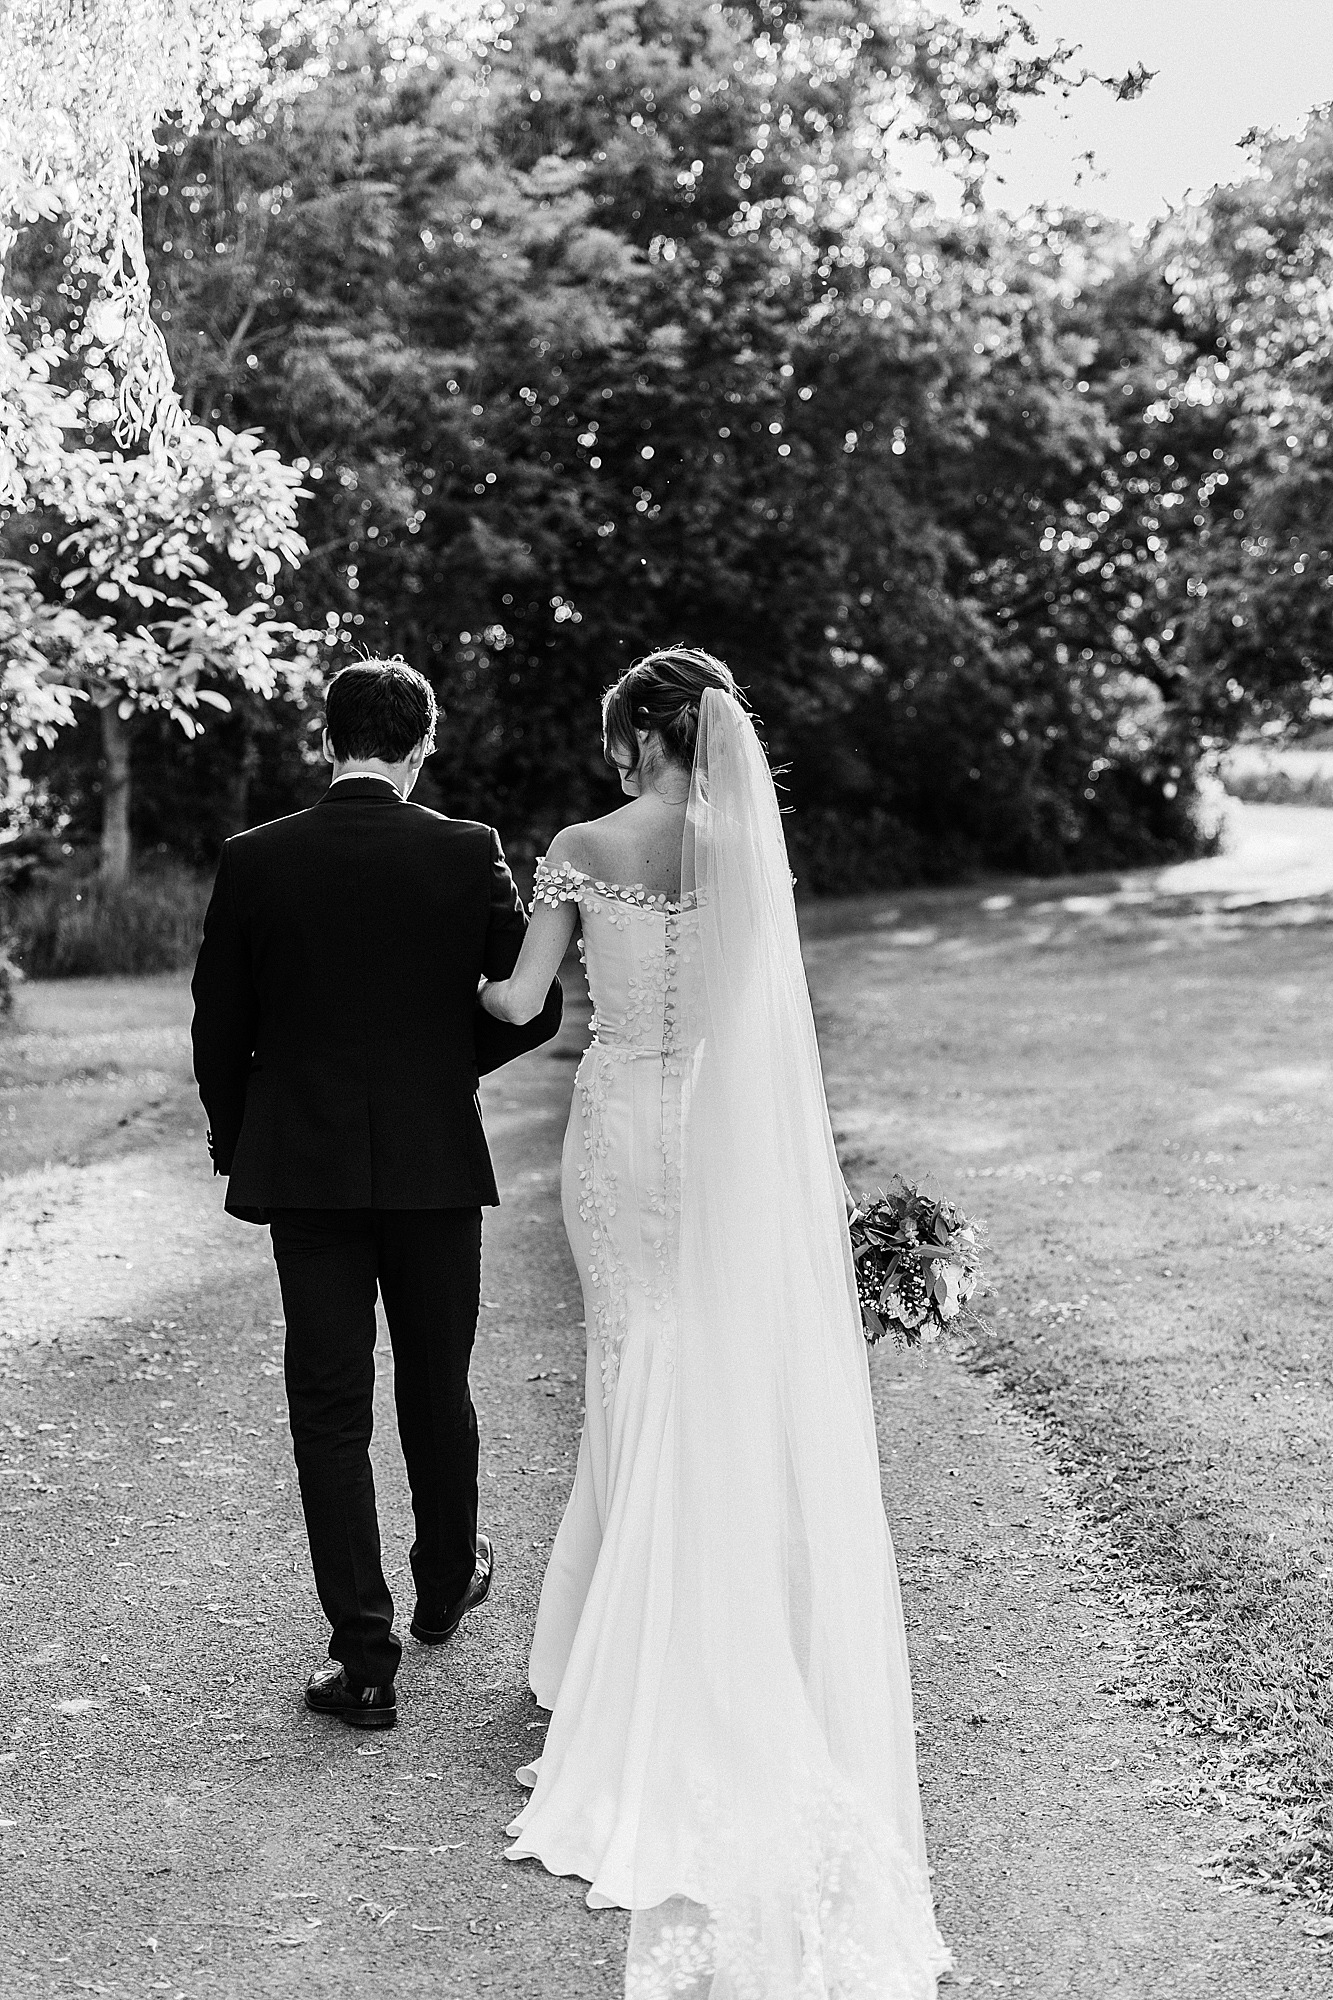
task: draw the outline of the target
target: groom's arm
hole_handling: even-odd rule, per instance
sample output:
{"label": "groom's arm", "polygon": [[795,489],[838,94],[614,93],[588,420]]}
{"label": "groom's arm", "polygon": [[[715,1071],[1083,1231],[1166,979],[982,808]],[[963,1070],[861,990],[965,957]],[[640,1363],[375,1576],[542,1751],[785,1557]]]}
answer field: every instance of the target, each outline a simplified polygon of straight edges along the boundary
{"label": "groom's arm", "polygon": [[482,969],[485,976],[491,979],[508,977],[517,961],[527,927],[526,911],[505,858],[498,833],[490,828],[490,906]]}
{"label": "groom's arm", "polygon": [[[503,853],[498,834],[491,829],[490,908],[482,969],[488,980],[507,979],[515,967],[527,928],[527,915]],[[499,1021],[478,1005],[473,1021],[478,1073],[483,1076],[518,1056],[552,1039],[562,1025],[563,995],[558,978],[552,981],[540,1014],[521,1027]]]}
{"label": "groom's arm", "polygon": [[248,947],[237,916],[230,854],[224,845],[192,982],[194,1005],[192,1036],[195,1075],[209,1125],[208,1142],[216,1173],[229,1175],[243,1117],[258,1018],[258,1002],[254,987]]}

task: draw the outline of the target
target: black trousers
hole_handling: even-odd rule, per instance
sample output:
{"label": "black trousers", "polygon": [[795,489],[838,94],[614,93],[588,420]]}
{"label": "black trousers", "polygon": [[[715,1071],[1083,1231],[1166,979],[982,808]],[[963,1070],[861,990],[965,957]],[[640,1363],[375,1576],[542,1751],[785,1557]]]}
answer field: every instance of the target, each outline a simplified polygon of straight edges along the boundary
{"label": "black trousers", "polygon": [[376,1292],[383,1298],[394,1358],[396,1411],[417,1530],[410,1560],[423,1622],[438,1627],[468,1587],[474,1570],[477,1502],[478,1430],[467,1377],[480,1300],[481,1210],[288,1210],[271,1212],[271,1234],[286,1319],[285,1372],[294,1451],[317,1591],[332,1630],[329,1651],[354,1681],[371,1684],[393,1680],[402,1649],[393,1631],[393,1603],[383,1572],[369,1444],[372,1436]]}

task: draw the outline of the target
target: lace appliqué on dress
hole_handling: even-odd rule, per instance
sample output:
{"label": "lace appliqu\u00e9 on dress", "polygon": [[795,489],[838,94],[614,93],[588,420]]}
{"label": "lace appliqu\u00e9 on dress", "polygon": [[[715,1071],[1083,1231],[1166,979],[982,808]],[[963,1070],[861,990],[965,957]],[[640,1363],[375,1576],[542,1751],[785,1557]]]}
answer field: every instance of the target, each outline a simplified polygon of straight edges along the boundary
{"label": "lace appliqu\u00e9 on dress", "polygon": [[536,861],[533,890],[533,904],[542,903],[554,908],[567,901],[579,901],[581,885],[589,879],[567,863],[552,864],[543,856]]}
{"label": "lace appliqu\u00e9 on dress", "polygon": [[615,1231],[610,1227],[618,1212],[619,1178],[609,1163],[609,1143],[604,1125],[611,1080],[609,1068],[596,1041],[585,1053],[575,1080],[579,1098],[584,1161],[578,1170],[578,1212],[589,1231],[590,1245],[588,1279],[593,1289],[591,1337],[597,1339],[604,1404],[611,1401],[618,1375],[620,1351],[628,1326],[628,1279],[615,1250]]}
{"label": "lace appliqu\u00e9 on dress", "polygon": [[[533,903],[542,902],[554,908],[567,901],[580,902],[585,895],[616,905],[625,912],[637,910],[660,914],[679,911],[694,907],[693,895],[676,900],[650,892],[642,884],[624,885],[596,878],[566,862],[551,864],[545,856],[538,858],[534,876]],[[619,926],[625,919],[613,914],[610,920]]]}
{"label": "lace appliqu\u00e9 on dress", "polygon": [[[579,947],[594,1002],[592,1039],[575,1078],[579,1144],[576,1201],[585,1236],[587,1331],[597,1350],[604,1406],[613,1402],[626,1334],[645,1311],[652,1317],[654,1346],[669,1367],[675,1358],[674,1277],[679,1225],[683,1094],[689,1065],[682,1057],[677,1038],[678,960],[693,898],[677,900],[593,877],[565,862],[553,865],[543,857],[536,866],[533,903],[577,902],[583,919]],[[626,1095],[633,1094],[648,1152],[635,1156],[629,1185],[622,1187],[620,1145],[608,1135],[621,1116]],[[606,930],[617,934],[613,976],[607,977]],[[656,1074],[650,1101],[643,1095],[647,1076]]]}
{"label": "lace appliqu\u00e9 on dress", "polygon": [[763,1841],[707,1783],[688,1786],[691,1833],[688,1873],[713,1885],[709,1907],[680,1894],[633,1913],[625,1990],[627,2000],[704,2000],[716,1991],[745,2000],[935,2000],[937,1979],[951,1964],[930,1920],[929,1880],[885,1826],[833,1773],[807,1768],[757,1782],[750,1805],[768,1807]]}

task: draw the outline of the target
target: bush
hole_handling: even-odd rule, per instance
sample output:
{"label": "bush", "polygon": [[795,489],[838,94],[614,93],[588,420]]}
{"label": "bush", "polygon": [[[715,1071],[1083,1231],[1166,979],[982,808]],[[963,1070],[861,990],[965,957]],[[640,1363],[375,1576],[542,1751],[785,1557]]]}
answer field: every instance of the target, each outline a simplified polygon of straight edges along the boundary
{"label": "bush", "polygon": [[1232,796],[1246,802],[1333,807],[1333,770],[1292,771],[1276,763],[1228,771],[1225,780],[1226,791]]}
{"label": "bush", "polygon": [[209,891],[209,882],[182,867],[164,864],[139,872],[120,885],[106,884],[93,875],[68,876],[13,899],[8,930],[8,949],[29,978],[158,973],[191,965],[198,948]]}
{"label": "bush", "polygon": [[0,940],[0,1017],[10,1014],[13,1009],[16,986],[22,978],[22,973],[12,960],[8,945]]}

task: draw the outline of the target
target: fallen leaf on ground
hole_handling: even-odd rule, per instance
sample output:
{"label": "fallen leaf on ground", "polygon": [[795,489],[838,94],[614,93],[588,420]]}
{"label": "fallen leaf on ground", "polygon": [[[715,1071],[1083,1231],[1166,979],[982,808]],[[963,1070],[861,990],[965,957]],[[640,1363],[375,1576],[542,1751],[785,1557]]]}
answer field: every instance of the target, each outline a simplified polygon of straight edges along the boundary
{"label": "fallen leaf on ground", "polygon": [[303,1931],[295,1928],[263,1940],[265,1944],[289,1948],[301,1946],[312,1940],[314,1931],[322,1926],[323,1920],[316,1916],[307,1916],[304,1921],[306,1927]]}

